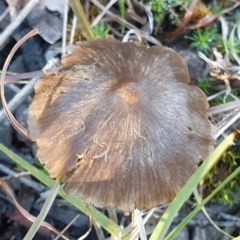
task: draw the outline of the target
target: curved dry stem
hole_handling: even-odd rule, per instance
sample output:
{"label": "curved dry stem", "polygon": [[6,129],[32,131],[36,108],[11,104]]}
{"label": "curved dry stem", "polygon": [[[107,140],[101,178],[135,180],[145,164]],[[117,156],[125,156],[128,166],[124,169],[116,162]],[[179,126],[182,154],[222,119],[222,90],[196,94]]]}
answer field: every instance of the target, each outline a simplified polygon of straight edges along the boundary
{"label": "curved dry stem", "polygon": [[15,129],[18,133],[30,141],[32,141],[28,134],[28,130],[21,126],[9,110],[7,104],[4,94],[4,81],[7,69],[13,56],[18,49],[25,41],[39,33],[38,29],[35,28],[26,35],[15,44],[15,45],[8,56],[5,62],[2,72],[1,81],[0,79],[1,87],[1,98],[4,110],[5,110],[7,117],[11,124]]}
{"label": "curved dry stem", "polygon": [[[0,179],[0,185],[5,191],[12,199],[16,207],[23,216],[27,219],[32,222],[35,222],[37,218],[32,215],[22,207],[21,206],[17,201],[13,193],[5,181],[1,178]],[[58,231],[52,226],[46,222],[42,222],[41,225],[42,226],[52,231],[62,237],[63,239],[68,240],[68,238],[63,235],[63,234]]]}
{"label": "curved dry stem", "polygon": [[[218,227],[215,223],[211,218],[206,210],[204,206],[201,209],[204,214],[209,221],[217,231],[218,231],[224,235],[231,239],[235,238],[229,234]],[[193,191],[193,192],[198,204],[201,204],[202,200],[199,194],[197,189],[195,188]]]}

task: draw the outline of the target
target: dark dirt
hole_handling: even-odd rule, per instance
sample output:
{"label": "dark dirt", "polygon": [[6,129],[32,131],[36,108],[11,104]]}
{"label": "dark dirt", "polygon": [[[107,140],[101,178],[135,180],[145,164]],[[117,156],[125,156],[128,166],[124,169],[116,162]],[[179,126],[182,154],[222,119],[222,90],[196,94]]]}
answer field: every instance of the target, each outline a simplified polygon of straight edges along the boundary
{"label": "dark dirt", "polygon": [[[47,58],[47,54],[52,46],[61,46],[61,33],[57,36],[53,44],[48,42],[39,35],[32,38],[22,45],[15,55],[9,67],[9,71],[20,73],[29,72],[39,70],[46,64]],[[2,188],[0,188],[0,240],[7,240],[11,239],[22,240],[31,224],[17,209],[14,205],[12,200]],[[83,235],[89,228],[89,218],[64,201],[58,198],[51,209],[46,219],[47,222],[60,231],[77,215],[79,214],[78,218],[66,232],[65,235],[72,239],[76,239]],[[28,211],[37,217],[45,200],[41,200],[41,194],[48,189],[40,184],[41,189],[34,189],[25,185],[19,178],[12,178],[6,181],[14,193],[18,202]],[[28,142],[16,133],[12,128],[9,122],[5,119],[0,125],[0,142],[21,156],[32,164],[37,165],[38,163],[35,154],[35,148],[33,144]],[[194,51],[189,48],[188,40],[181,36],[169,45],[183,56],[187,63],[191,79],[191,84],[196,85],[198,77],[203,77],[205,66],[205,62],[198,57]],[[33,26],[28,22],[34,15],[30,15],[15,31],[9,39],[4,47],[0,51],[0,69],[2,69],[4,62],[15,43],[28,32]],[[206,235],[206,231],[202,231],[203,227],[213,234],[212,240],[219,237],[218,233],[207,224],[206,226],[197,225],[197,222],[195,227],[192,225],[184,230],[185,232],[177,239],[196,239],[191,236],[198,235],[193,231],[200,231]],[[28,107],[31,101],[32,95],[25,102],[18,107],[14,114],[17,119],[23,126],[27,127]],[[14,164],[12,160],[0,152],[0,164],[13,171],[22,170]],[[42,240],[53,239],[54,234],[46,228],[42,227],[34,238],[36,240]],[[54,23],[58,21],[62,23],[62,16],[58,13],[44,9],[49,21]],[[5,91],[5,95],[8,101],[11,100],[16,93],[12,88],[7,86]],[[9,13],[0,23],[0,33],[6,28],[10,22]],[[233,207],[224,209],[220,205],[220,210],[215,211],[221,211],[239,213],[238,209],[239,205]],[[130,217],[119,212],[119,221],[125,218],[125,225],[130,222]],[[0,16],[8,6],[4,1],[0,1]],[[95,230],[93,229],[86,239],[98,239]],[[0,166],[0,177],[5,177],[9,175],[6,172],[2,171]],[[152,229],[156,223],[148,223],[147,228]],[[183,211],[185,216],[189,209]],[[55,31],[60,31],[56,26]],[[29,175],[27,179],[33,179]],[[104,236],[109,237],[106,232]],[[56,51],[56,56],[60,51]],[[207,235],[205,237],[201,239],[207,239]],[[20,89],[23,85],[18,86]],[[180,222],[181,220],[175,220]]]}

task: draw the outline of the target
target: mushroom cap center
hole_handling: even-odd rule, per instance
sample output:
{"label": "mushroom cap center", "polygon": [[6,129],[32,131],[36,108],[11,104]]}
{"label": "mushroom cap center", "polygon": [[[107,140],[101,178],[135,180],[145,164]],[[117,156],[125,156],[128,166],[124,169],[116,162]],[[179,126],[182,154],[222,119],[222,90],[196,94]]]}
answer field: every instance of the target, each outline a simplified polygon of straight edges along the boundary
{"label": "mushroom cap center", "polygon": [[121,100],[127,103],[133,103],[138,102],[139,99],[141,94],[139,85],[133,82],[129,82],[121,86],[120,89],[119,94],[121,98]]}

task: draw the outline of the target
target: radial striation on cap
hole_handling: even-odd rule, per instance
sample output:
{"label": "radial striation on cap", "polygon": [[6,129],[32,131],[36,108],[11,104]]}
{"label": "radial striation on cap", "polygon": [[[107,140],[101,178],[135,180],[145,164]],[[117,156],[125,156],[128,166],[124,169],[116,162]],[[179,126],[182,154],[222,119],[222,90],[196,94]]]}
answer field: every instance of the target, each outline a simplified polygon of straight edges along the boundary
{"label": "radial striation on cap", "polygon": [[168,48],[154,46],[149,48],[132,43],[121,43],[113,39],[96,39],[91,42],[79,44],[71,48],[72,53],[63,59],[61,68],[57,74],[49,74],[38,81],[35,87],[35,96],[29,110],[29,132],[32,139],[36,141],[38,149],[37,154],[40,160],[53,178],[61,174],[66,192],[98,207],[114,207],[121,210],[148,209],[171,201],[197,168],[199,162],[207,157],[213,148],[214,143],[213,132],[213,127],[209,121],[206,112],[208,105],[205,94],[196,87],[188,85],[189,77],[185,61],[174,51]]}

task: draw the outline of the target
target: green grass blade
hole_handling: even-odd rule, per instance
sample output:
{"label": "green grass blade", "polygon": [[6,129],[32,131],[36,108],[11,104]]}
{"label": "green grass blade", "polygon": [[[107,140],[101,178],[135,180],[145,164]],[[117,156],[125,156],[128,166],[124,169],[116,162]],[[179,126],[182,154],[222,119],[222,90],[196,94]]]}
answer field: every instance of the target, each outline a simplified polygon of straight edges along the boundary
{"label": "green grass blade", "polygon": [[150,238],[150,240],[159,240],[164,239],[164,237],[173,220],[180,209],[184,203],[189,197],[194,189],[200,181],[215,164],[221,156],[226,150],[233,141],[235,136],[235,134],[231,134],[227,137],[223,141],[210,155],[202,164],[187,182],[178,194],[174,199],[165,212],[154,230]]}
{"label": "green grass blade", "polygon": [[[87,204],[78,199],[73,198],[67,195],[63,189],[61,188],[58,193],[59,195],[88,216],[90,216],[97,222],[108,232],[112,235],[116,237],[118,237],[120,228],[117,224],[112,221],[94,207]],[[37,179],[44,184],[50,188],[52,188],[54,184],[54,180],[30,164],[22,158],[17,155],[4,146],[5,145],[0,144],[0,151],[1,151],[14,161],[14,162],[18,164],[23,168],[30,173]],[[128,239],[129,235],[125,232],[123,232],[122,235],[122,239]]]}
{"label": "green grass blade", "polygon": [[81,30],[83,35],[86,39],[88,41],[92,40],[94,37],[94,35],[92,31],[89,23],[85,14],[82,6],[79,0],[70,0],[69,2],[72,9],[72,10],[77,18],[79,26]]}
{"label": "green grass blade", "polygon": [[39,215],[38,216],[35,221],[30,228],[23,240],[28,240],[33,239],[38,230],[43,222],[51,207],[54,201],[59,190],[60,185],[59,181],[55,181],[55,183],[50,192],[41,210]]}
{"label": "green grass blade", "polygon": [[[240,172],[240,167],[238,167],[235,171],[222,182],[210,195],[206,198],[186,217],[184,219],[169,235],[165,238],[165,240],[169,240],[174,239],[177,235],[183,228],[196,214],[212,197],[228,183],[234,179]],[[240,238],[238,239],[240,240]]]}
{"label": "green grass blade", "polygon": [[[126,12],[125,7],[125,0],[119,0],[119,4],[121,17],[123,19],[125,19],[125,10]],[[121,33],[124,34],[125,27],[123,24],[121,27]]]}

